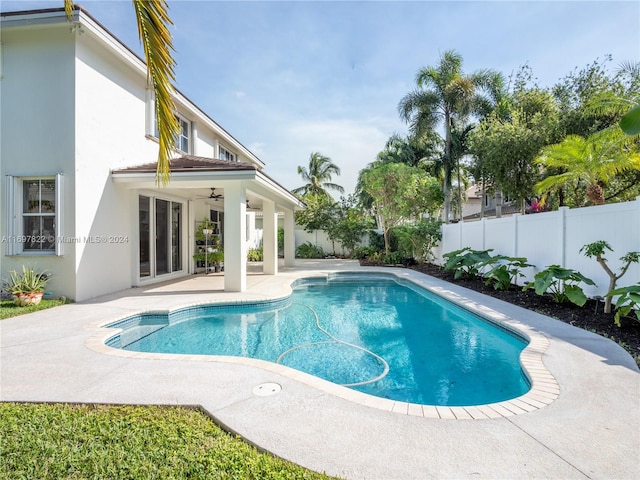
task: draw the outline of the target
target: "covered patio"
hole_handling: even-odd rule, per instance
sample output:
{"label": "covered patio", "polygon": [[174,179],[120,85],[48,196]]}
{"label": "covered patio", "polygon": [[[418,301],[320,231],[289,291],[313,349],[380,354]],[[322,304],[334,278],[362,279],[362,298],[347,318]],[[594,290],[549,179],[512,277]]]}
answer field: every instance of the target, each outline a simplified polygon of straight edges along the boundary
{"label": "covered patio", "polygon": [[[284,216],[284,265],[291,268],[295,263],[294,212],[305,207],[300,200],[253,164],[237,161],[231,161],[187,155],[170,160],[171,179],[167,186],[159,187],[156,181],[156,162],[111,171],[112,181],[133,196],[154,197],[160,195],[185,207],[186,214],[181,213],[176,230],[173,234],[177,247],[172,244],[172,248],[180,248],[181,275],[194,273],[193,259],[195,240],[195,224],[204,211],[206,217],[211,209],[224,214],[223,241],[224,249],[224,290],[228,292],[244,292],[247,287],[247,213],[251,211],[261,211],[263,216],[263,274],[276,275],[278,271],[278,213]],[[144,279],[139,269],[132,274],[134,286],[161,281],[163,276],[150,275],[154,279]],[[133,244],[136,249],[133,256],[141,262],[141,237]],[[133,230],[140,232],[141,212],[131,222],[136,224]],[[154,242],[151,241],[149,258],[153,261]],[[151,239],[158,238],[151,232]],[[153,204],[150,208],[153,214]]]}

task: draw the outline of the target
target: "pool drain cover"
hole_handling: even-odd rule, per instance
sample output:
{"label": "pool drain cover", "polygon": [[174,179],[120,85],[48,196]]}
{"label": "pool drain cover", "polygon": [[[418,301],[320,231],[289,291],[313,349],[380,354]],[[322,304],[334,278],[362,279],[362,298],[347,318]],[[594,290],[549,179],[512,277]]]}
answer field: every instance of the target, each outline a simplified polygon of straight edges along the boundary
{"label": "pool drain cover", "polygon": [[271,382],[267,382],[254,387],[253,394],[260,396],[268,396],[273,395],[281,391],[282,387],[279,384]]}

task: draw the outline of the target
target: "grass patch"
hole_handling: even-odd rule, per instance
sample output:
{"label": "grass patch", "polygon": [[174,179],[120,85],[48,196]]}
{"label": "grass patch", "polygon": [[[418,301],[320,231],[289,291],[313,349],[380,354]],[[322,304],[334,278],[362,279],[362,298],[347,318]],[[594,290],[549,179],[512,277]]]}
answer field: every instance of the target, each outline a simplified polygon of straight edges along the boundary
{"label": "grass patch", "polygon": [[77,479],[288,479],[326,479],[330,477],[310,471],[266,453],[261,453],[254,447],[224,431],[202,412],[184,407],[32,404],[0,403],[0,478]]}
{"label": "grass patch", "polygon": [[50,308],[68,303],[66,300],[50,299],[42,299],[38,305],[16,306],[13,300],[6,300],[0,301],[0,319],[3,319]]}

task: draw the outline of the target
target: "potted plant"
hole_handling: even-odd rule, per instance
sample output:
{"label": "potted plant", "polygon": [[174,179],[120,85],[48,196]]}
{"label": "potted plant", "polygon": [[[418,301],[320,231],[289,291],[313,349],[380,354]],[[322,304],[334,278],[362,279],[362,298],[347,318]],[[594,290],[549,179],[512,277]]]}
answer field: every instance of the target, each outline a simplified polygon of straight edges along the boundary
{"label": "potted plant", "polygon": [[16,271],[11,271],[9,279],[3,281],[3,288],[13,295],[15,304],[19,306],[36,305],[41,302],[45,287],[48,281],[48,274],[44,272],[37,273],[34,269],[23,266],[21,275]]}
{"label": "potted plant", "polygon": [[217,247],[219,248],[215,251],[209,254],[209,259],[214,266],[215,272],[220,272],[222,268],[221,264],[224,260],[224,253],[220,247]]}
{"label": "potted plant", "polygon": [[212,238],[216,225],[212,222],[206,217],[204,217],[202,223],[201,221],[197,227],[195,237],[196,241],[196,245],[205,245],[205,243],[211,244]]}

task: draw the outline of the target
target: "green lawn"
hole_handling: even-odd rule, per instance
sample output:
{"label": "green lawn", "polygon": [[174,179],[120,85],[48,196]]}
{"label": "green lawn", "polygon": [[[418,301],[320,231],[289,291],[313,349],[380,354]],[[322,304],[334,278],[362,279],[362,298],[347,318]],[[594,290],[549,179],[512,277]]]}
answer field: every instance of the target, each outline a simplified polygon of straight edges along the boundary
{"label": "green lawn", "polygon": [[0,319],[3,319],[19,315],[33,312],[65,304],[67,302],[63,300],[50,300],[44,299],[37,305],[33,305],[21,307],[15,305],[13,300],[8,300],[0,301]]}
{"label": "green lawn", "polygon": [[197,410],[181,407],[30,404],[0,403],[0,478],[5,479],[188,479],[325,479],[330,477],[315,473],[262,452],[220,429],[208,416]]}

